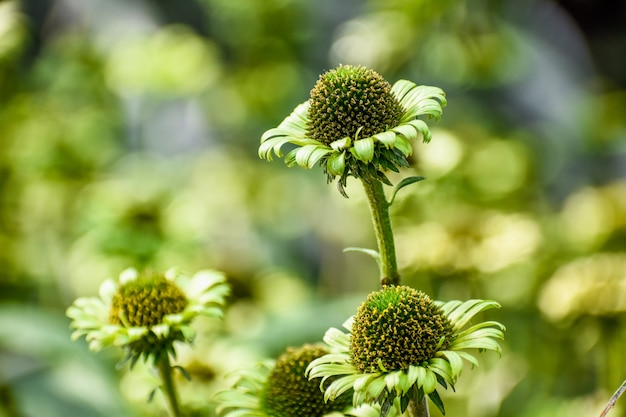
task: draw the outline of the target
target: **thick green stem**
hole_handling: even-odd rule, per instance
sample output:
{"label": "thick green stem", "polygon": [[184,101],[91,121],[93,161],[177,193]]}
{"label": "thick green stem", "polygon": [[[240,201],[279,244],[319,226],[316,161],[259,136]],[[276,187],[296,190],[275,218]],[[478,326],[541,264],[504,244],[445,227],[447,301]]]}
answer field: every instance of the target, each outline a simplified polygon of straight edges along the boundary
{"label": "thick green stem", "polygon": [[416,397],[410,401],[409,406],[407,410],[410,417],[429,417],[429,412],[427,400],[427,397],[424,397],[420,402]]}
{"label": "thick green stem", "polygon": [[178,398],[173,379],[173,370],[171,366],[168,354],[162,354],[157,363],[158,370],[162,383],[162,388],[168,402],[170,414],[171,417],[182,417],[179,406]]}
{"label": "thick green stem", "polygon": [[400,279],[397,266],[394,239],[389,213],[389,205],[384,192],[382,184],[379,180],[368,178],[362,178],[362,182],[368,199],[370,209],[379,251],[380,257],[379,263],[381,275],[381,285],[399,285]]}

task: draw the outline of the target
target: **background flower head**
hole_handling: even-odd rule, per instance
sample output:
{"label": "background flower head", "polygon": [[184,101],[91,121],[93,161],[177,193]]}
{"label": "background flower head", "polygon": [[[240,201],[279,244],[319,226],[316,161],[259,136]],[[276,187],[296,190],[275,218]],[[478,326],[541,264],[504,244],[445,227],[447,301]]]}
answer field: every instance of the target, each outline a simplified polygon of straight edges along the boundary
{"label": "background flower head", "polygon": [[230,290],[223,273],[211,270],[201,271],[190,277],[170,270],[165,273],[150,271],[139,273],[133,269],[128,269],[121,273],[117,281],[109,279],[101,284],[99,297],[85,297],[77,299],[67,310],[66,314],[73,320],[71,325],[75,330],[72,335],[73,340],[85,335],[91,349],[97,351],[109,346],[118,346],[124,348],[132,366],[141,357],[156,360],[162,354],[174,354],[174,342],[191,342],[196,335],[190,323],[198,316],[222,317],[225,300]]}

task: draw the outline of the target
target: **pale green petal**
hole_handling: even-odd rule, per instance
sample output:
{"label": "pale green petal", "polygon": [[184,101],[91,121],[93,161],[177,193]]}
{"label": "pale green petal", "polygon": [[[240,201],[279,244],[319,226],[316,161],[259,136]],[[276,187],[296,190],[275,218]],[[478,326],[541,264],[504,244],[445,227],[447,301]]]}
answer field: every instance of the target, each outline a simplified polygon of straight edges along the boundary
{"label": "pale green petal", "polygon": [[410,156],[413,152],[413,148],[411,144],[407,139],[402,136],[396,136],[395,147],[395,148],[399,150],[406,156]]}
{"label": "pale green petal", "polygon": [[372,136],[373,139],[381,143],[387,148],[394,148],[397,136],[397,135],[394,131],[390,130],[385,132],[378,133]]}
{"label": "pale green petal", "polygon": [[138,278],[138,273],[136,269],[132,268],[128,268],[121,273],[119,277],[119,282],[123,285],[134,280]]}
{"label": "pale green petal", "polygon": [[118,284],[112,279],[106,279],[100,286],[99,291],[99,295],[102,300],[105,304],[111,306],[113,298],[118,289]]}
{"label": "pale green petal", "polygon": [[351,333],[354,320],[354,315],[350,317],[341,325],[345,328]]}
{"label": "pale green petal", "polygon": [[402,116],[402,122],[413,119],[420,115],[425,114],[439,119],[442,113],[442,107],[447,104],[444,91],[437,87],[427,86],[419,86],[407,80],[400,80],[393,85],[391,92],[398,98],[405,112]]}
{"label": "pale green petal", "polygon": [[[407,122],[397,127],[410,126],[415,131],[421,133],[423,142],[426,143],[430,142],[432,135],[428,126],[423,120],[418,119],[414,119]],[[415,137],[407,137],[407,139],[412,139]],[[397,129],[397,128],[393,130],[395,131]]]}
{"label": "pale green petal", "polygon": [[396,388],[399,384],[399,377],[398,372],[392,372],[390,373],[389,373],[384,376],[384,380],[386,384],[387,389],[390,393],[396,391]]}
{"label": "pale green petal", "polygon": [[137,340],[148,333],[149,329],[146,327],[131,327],[126,329],[128,333],[128,336],[133,340]]}
{"label": "pale green petal", "polygon": [[350,336],[338,329],[332,327],[325,332],[323,341],[333,349],[335,349],[341,352],[348,352],[350,349]]}
{"label": "pale green petal", "polygon": [[[455,352],[449,350],[439,351],[437,355],[445,357],[448,363],[450,368],[451,374],[454,379],[460,375],[463,368],[463,360],[461,356],[456,352]],[[434,358],[430,361],[433,361],[438,358]]]}
{"label": "pale green petal", "polygon": [[475,299],[473,300],[469,300],[460,304],[446,314],[453,325],[455,330],[458,330],[462,328],[478,313],[482,311],[494,308],[500,308],[500,304],[494,301],[488,300],[479,300]]}
{"label": "pale green petal", "polygon": [[325,391],[324,396],[325,401],[334,400],[341,395],[346,392],[353,388],[354,381],[360,376],[358,375],[348,375],[336,379],[329,385]]}
{"label": "pale green petal", "polygon": [[405,123],[401,124],[391,129],[391,131],[401,135],[408,140],[412,140],[417,138],[420,131],[412,122]]}
{"label": "pale green petal", "polygon": [[471,349],[479,349],[492,350],[501,353],[501,348],[499,343],[495,340],[489,338],[482,337],[475,339],[465,339],[453,342],[448,348],[452,350]]}
{"label": "pale green petal", "polygon": [[[384,378],[379,378],[379,374],[365,373],[367,374],[361,374],[354,382],[353,387],[355,391],[360,391],[366,392],[370,383],[374,383],[378,384],[381,383],[385,386]],[[379,380],[380,382],[375,382]]]}
{"label": "pale green petal", "polygon": [[370,137],[354,141],[353,146],[350,151],[357,159],[365,163],[368,163],[372,161],[374,154],[374,140]]}
{"label": "pale green petal", "polygon": [[352,140],[350,137],[346,137],[332,142],[331,141],[330,146],[334,151],[339,151],[347,149],[351,146],[352,142]]}
{"label": "pale green petal", "polygon": [[482,322],[472,326],[469,328],[464,330],[456,335],[456,339],[464,337],[470,334],[475,332],[480,329],[487,328],[499,329],[500,334],[499,338],[503,338],[503,331],[505,330],[505,326],[498,322],[494,321],[485,321],[487,322]]}
{"label": "pale green petal", "polygon": [[158,325],[152,326],[150,330],[157,336],[163,338],[168,336],[170,332],[170,326],[167,324],[162,323]]}
{"label": "pale green petal", "polygon": [[345,375],[354,373],[354,369],[352,365],[340,363],[341,364],[329,363],[323,363],[312,361],[309,365],[306,370],[307,377],[311,380],[312,379],[321,377],[324,380],[330,377],[338,375]]}
{"label": "pale green petal", "polygon": [[330,155],[327,161],[327,168],[328,172],[332,175],[336,175],[336,176],[340,175],[344,172],[346,167],[345,158],[345,152],[335,152]]}
{"label": "pale green petal", "polygon": [[[366,389],[367,393],[370,398],[378,398],[385,388],[386,386],[386,382],[385,378],[374,378],[368,385],[367,383]],[[355,390],[356,388],[356,382],[355,384]]]}
{"label": "pale green petal", "polygon": [[306,140],[307,130],[307,116],[309,104],[308,101],[297,106],[291,114],[285,118],[278,127],[267,131],[261,136],[261,144],[258,151],[260,158],[265,159],[272,160],[272,153],[280,157],[282,156],[281,148],[284,144],[289,143],[298,144],[299,141]]}
{"label": "pale green petal", "polygon": [[432,392],[436,389],[437,381],[435,374],[429,369],[425,369],[424,378],[421,385],[422,385],[424,393],[428,394]]}
{"label": "pale green petal", "polygon": [[182,287],[188,297],[193,297],[208,290],[210,288],[220,283],[224,283],[226,280],[225,273],[213,270],[203,270],[194,274]]}
{"label": "pale green petal", "polygon": [[318,145],[307,145],[298,149],[295,156],[296,163],[300,166],[308,168],[312,168],[321,158],[331,152],[331,149],[327,147]]}
{"label": "pale green petal", "polygon": [[462,357],[463,359],[472,364],[473,367],[478,367],[479,365],[478,361],[475,357],[475,356],[468,352],[460,351],[455,351],[454,353]]}
{"label": "pale green petal", "polygon": [[[452,368],[450,363],[446,359],[440,358],[433,358],[429,360],[429,369],[433,372],[443,377],[446,382],[454,386],[456,379],[459,374],[455,374]],[[462,365],[462,359],[461,361],[461,367]]]}

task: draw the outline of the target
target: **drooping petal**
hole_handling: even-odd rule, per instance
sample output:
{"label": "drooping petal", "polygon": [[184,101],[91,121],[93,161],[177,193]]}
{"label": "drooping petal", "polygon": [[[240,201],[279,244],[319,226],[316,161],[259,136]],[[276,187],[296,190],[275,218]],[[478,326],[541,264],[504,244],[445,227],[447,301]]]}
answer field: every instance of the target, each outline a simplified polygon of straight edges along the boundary
{"label": "drooping petal", "polygon": [[330,155],[326,163],[327,169],[329,174],[338,176],[342,174],[345,170],[346,166],[345,157],[345,152],[335,152]]}
{"label": "drooping petal", "polygon": [[263,159],[272,160],[272,153],[279,157],[282,157],[281,147],[287,143],[293,143],[297,144],[307,140],[307,117],[309,101],[299,104],[290,115],[285,118],[278,127],[269,130],[264,133],[261,138],[261,144],[258,151],[259,157]]}
{"label": "drooping petal", "polygon": [[452,323],[456,331],[462,328],[478,313],[482,311],[494,308],[500,308],[500,304],[494,301],[488,300],[482,300],[472,299],[459,304],[447,314],[449,319]]}
{"label": "drooping petal", "polygon": [[405,122],[414,119],[420,115],[426,114],[439,119],[443,111],[442,107],[447,104],[444,91],[437,87],[427,86],[419,86],[412,82],[407,80],[399,80],[393,86],[391,92],[397,97],[405,111],[402,116],[401,122]]}
{"label": "drooping petal", "polygon": [[368,163],[372,161],[374,154],[374,140],[370,137],[368,137],[363,139],[357,140],[353,143],[353,147],[349,149],[353,155],[359,160],[365,163]]}

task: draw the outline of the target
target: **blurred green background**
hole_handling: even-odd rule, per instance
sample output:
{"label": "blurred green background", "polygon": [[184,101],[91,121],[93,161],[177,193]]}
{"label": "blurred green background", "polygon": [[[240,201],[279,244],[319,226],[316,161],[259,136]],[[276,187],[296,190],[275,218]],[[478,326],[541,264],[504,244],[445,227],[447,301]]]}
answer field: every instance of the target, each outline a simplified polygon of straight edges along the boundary
{"label": "blurred green background", "polygon": [[[201,331],[194,347],[180,352],[179,362],[192,373],[193,382],[179,381],[188,416],[213,416],[212,394],[225,387],[228,372],[275,355],[288,345],[319,341],[328,326],[339,326],[378,284],[376,264],[362,254],[341,252],[347,246],[375,246],[366,202],[357,181],[348,181],[348,200],[326,183],[320,169],[307,171],[257,159],[261,132],[278,124],[299,103],[306,99],[319,74],[341,63],[371,66],[392,83],[401,78],[444,88],[450,101],[429,145],[417,144],[411,168],[392,178],[394,182],[408,175],[424,175],[429,179],[402,191],[391,209],[403,282],[441,299],[493,298],[504,306],[488,316],[508,326],[503,356],[482,354],[480,370],[466,370],[454,393],[444,393],[449,417],[596,417],[626,375],[626,30],[626,2],[607,0],[465,0],[179,0],[3,0],[0,9],[0,417],[162,416],[162,397],[147,405],[146,398],[158,382],[149,369],[114,369],[121,352],[90,353],[84,341],[72,342],[64,311],[76,297],[96,295],[99,283],[128,267],[180,268],[191,273],[206,267],[225,270],[234,289],[224,324],[198,320]],[[609,415],[626,417],[626,398]]]}

